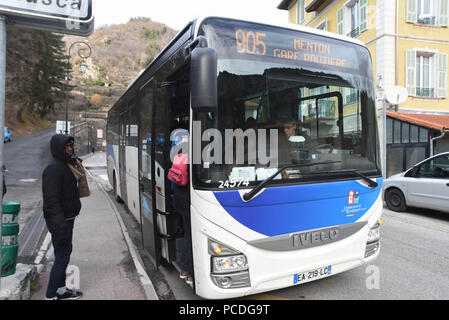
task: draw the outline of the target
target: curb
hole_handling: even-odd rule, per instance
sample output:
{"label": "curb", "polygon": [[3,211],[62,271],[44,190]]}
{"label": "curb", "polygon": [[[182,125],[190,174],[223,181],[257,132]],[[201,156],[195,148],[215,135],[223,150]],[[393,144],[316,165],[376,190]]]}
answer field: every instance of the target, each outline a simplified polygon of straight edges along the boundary
{"label": "curb", "polygon": [[101,183],[98,182],[88,170],[86,170],[89,174],[96,182],[100,189],[105,195],[118,221],[127,245],[135,267],[137,271],[143,290],[147,300],[160,300],[155,290],[152,282],[145,270],[143,266],[143,262],[130,237],[122,218],[121,218],[120,214],[104,188]]}
{"label": "curb", "polygon": [[16,266],[16,270],[15,274],[10,276],[1,278],[0,300],[28,300],[31,295],[31,281],[34,281],[37,275],[38,271],[38,267],[34,265],[27,265],[18,263]]}

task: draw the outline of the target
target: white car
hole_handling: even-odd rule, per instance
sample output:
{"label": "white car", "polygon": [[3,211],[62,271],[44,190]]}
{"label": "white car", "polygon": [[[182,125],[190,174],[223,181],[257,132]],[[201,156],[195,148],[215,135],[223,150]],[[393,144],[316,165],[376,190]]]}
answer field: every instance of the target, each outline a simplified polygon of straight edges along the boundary
{"label": "white car", "polygon": [[384,181],[383,190],[384,199],[389,209],[398,212],[404,211],[409,207],[417,207],[449,212],[449,152],[445,152],[434,156],[422,161],[406,171],[402,173],[394,175]]}

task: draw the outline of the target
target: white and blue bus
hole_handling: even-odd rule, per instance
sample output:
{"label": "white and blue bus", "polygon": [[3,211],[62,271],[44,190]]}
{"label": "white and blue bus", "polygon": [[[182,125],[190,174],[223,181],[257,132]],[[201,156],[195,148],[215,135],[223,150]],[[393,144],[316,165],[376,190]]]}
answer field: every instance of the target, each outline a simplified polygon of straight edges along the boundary
{"label": "white and blue bus", "polygon": [[[208,17],[190,22],[136,79],[109,111],[107,133],[108,146],[107,153],[108,175],[117,199],[122,200],[141,226],[143,248],[150,253],[158,267],[163,263],[177,266],[179,262],[179,244],[186,227],[190,227],[193,267],[193,289],[200,297],[216,299],[244,296],[300,284],[337,274],[370,262],[379,255],[379,230],[383,205],[381,194],[382,180],[372,64],[368,49],[358,40],[296,25],[278,26],[218,17]],[[167,178],[176,132],[191,132],[183,142],[189,154],[189,177],[191,226],[183,226],[179,213],[172,207],[172,184]]]}

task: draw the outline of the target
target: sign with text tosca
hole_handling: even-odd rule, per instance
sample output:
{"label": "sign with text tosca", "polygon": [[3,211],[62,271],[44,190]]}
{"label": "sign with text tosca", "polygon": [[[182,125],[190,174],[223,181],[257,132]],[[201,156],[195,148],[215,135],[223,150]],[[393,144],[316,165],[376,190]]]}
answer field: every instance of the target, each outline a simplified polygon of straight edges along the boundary
{"label": "sign with text tosca", "polygon": [[93,13],[92,0],[0,0],[0,14],[7,15],[7,22],[21,26],[55,32],[69,34],[85,36],[89,35],[93,32],[94,26],[94,17]]}

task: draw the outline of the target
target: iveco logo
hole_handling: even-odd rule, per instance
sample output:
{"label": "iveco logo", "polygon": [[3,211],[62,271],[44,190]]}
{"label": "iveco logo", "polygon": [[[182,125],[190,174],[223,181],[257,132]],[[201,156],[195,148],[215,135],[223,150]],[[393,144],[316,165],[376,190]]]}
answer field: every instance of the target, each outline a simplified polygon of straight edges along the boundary
{"label": "iveco logo", "polygon": [[337,240],[340,232],[338,228],[332,228],[330,229],[320,230],[313,232],[307,232],[293,235],[293,247],[305,247],[323,244],[326,242],[332,242]]}

